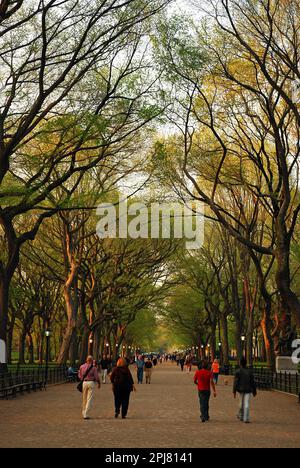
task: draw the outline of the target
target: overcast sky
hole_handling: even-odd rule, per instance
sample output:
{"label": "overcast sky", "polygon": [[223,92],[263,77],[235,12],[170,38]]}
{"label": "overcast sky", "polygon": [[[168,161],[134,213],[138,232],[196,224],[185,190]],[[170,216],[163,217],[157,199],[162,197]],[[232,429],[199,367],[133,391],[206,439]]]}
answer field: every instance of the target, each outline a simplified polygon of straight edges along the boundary
{"label": "overcast sky", "polygon": [[[200,19],[201,18],[201,14],[199,10],[198,5],[199,7],[203,1],[204,4],[203,0],[198,0],[194,2],[195,1],[193,0],[175,0],[175,1],[169,8],[171,12],[175,12],[179,14],[181,13],[187,15],[191,15],[194,19],[198,18]],[[192,6],[195,2],[196,6]]]}

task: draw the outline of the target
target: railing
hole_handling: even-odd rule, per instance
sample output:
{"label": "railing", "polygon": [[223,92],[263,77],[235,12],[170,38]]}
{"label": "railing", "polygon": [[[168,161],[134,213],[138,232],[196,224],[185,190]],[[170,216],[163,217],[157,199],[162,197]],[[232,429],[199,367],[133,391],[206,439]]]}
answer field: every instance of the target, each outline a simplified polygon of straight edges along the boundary
{"label": "railing", "polygon": [[[300,394],[300,377],[299,373],[294,374],[286,372],[273,372],[270,368],[264,367],[253,367],[254,375],[259,387],[263,382],[268,382],[271,389],[284,392],[291,394],[298,395]],[[228,371],[229,375],[234,375],[238,367],[230,365]],[[225,369],[223,368],[221,373],[225,373]]]}
{"label": "railing", "polygon": [[[62,383],[67,381],[67,371],[66,366],[60,365],[50,365],[47,370],[47,366],[30,366],[27,365],[23,366],[9,366],[9,374],[12,379],[18,381],[18,383],[38,381],[42,381],[45,385],[48,384],[55,384]],[[2,380],[6,378],[5,376],[1,376]]]}

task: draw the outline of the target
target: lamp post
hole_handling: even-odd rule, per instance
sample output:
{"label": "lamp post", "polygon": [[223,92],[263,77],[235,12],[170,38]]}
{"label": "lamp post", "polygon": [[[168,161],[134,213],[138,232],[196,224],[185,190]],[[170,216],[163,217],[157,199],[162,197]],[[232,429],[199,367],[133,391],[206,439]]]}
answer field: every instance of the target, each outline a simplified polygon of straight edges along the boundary
{"label": "lamp post", "polygon": [[89,355],[93,355],[93,345],[94,341],[92,337],[90,337],[89,340],[89,348],[88,353]]}
{"label": "lamp post", "polygon": [[220,342],[218,343],[219,349],[219,358],[221,363],[223,362],[222,349],[222,343]]}
{"label": "lamp post", "polygon": [[49,366],[49,361],[50,343],[51,331],[52,330],[48,329],[45,331],[46,341],[46,360],[45,377],[45,386],[46,386],[48,382]]}
{"label": "lamp post", "polygon": [[245,335],[243,335],[241,336],[242,346],[242,350],[243,356],[247,357],[244,355],[246,354],[245,351],[246,351],[245,346],[246,339]]}

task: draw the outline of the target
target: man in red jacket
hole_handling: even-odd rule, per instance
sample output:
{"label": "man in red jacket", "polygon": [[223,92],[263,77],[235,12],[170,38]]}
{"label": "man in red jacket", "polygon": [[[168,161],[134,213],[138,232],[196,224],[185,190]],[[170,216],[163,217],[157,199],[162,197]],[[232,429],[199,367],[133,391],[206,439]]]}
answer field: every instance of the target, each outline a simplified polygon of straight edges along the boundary
{"label": "man in red jacket", "polygon": [[213,378],[213,373],[209,370],[210,368],[209,364],[206,360],[202,362],[201,370],[199,370],[195,373],[194,382],[198,387],[199,398],[201,414],[201,420],[203,423],[209,420],[209,404],[211,393],[211,387],[215,398],[217,396],[216,389]]}

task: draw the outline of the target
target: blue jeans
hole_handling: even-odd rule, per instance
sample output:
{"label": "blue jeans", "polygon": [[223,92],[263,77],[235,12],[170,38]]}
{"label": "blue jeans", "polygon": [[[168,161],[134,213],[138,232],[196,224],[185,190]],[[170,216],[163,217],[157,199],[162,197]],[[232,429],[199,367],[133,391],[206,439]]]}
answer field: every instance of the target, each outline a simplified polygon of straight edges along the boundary
{"label": "blue jeans", "polygon": [[213,373],[213,379],[215,384],[218,384],[219,374],[220,373]]}
{"label": "blue jeans", "polygon": [[238,416],[240,420],[245,422],[249,422],[250,414],[250,404],[251,394],[241,393],[239,393],[239,412]]}
{"label": "blue jeans", "polygon": [[139,385],[141,383],[142,385],[143,381],[144,369],[142,368],[138,368],[137,373],[137,377]]}

